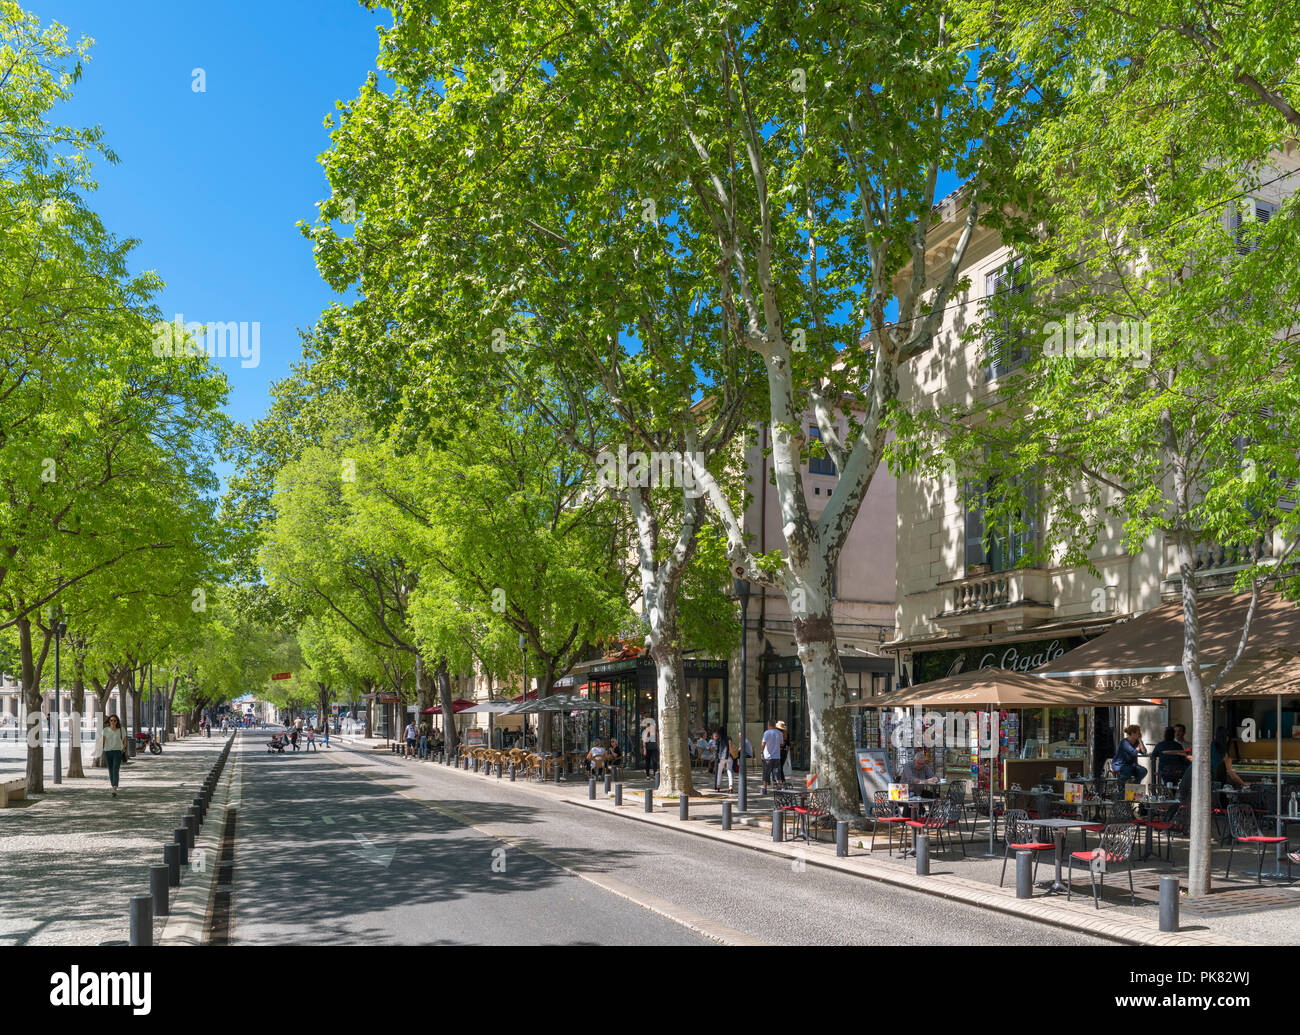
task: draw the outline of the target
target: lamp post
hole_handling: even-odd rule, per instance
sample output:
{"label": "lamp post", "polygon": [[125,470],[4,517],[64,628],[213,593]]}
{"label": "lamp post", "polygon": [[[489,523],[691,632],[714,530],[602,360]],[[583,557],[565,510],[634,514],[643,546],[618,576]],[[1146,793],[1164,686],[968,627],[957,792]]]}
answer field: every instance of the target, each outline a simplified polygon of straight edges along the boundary
{"label": "lamp post", "polygon": [[61,709],[60,686],[60,649],[61,639],[66,626],[57,610],[53,622],[53,629],[55,636],[56,667],[55,676],[55,742],[53,783],[62,784],[61,757]]}
{"label": "lamp post", "polygon": [[[527,697],[527,689],[526,636],[522,631],[519,635],[519,644],[522,660],[522,678],[521,703],[526,705]],[[521,747],[526,747],[527,723],[526,713],[521,712]]]}
{"label": "lamp post", "polygon": [[741,604],[741,636],[740,705],[739,713],[740,737],[739,749],[741,762],[738,785],[738,810],[741,814],[747,811],[747,766],[745,729],[747,694],[746,676],[747,664],[747,608],[751,586],[747,580],[737,578],[734,582],[734,592]]}

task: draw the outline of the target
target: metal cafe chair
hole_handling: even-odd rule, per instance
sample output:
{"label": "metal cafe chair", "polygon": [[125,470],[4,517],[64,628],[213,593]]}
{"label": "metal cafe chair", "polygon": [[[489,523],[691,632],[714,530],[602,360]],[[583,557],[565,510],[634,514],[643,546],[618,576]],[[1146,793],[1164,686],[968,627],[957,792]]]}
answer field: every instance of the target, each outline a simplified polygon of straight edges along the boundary
{"label": "metal cafe chair", "polygon": [[1035,877],[1041,851],[1055,851],[1055,842],[1035,841],[1033,823],[1024,809],[1009,809],[1005,815],[1005,842],[1004,861],[998,887],[1003,886],[1007,862],[1012,851],[1030,851],[1034,853],[1034,873]]}
{"label": "metal cafe chair", "polygon": [[[1231,837],[1227,867],[1225,871],[1225,880],[1230,875],[1233,850],[1237,842],[1258,847],[1257,871],[1257,883],[1262,884],[1264,853],[1270,845],[1289,844],[1287,836],[1265,835],[1261,834],[1254,810],[1248,805],[1233,804],[1228,807],[1228,817]],[[1288,879],[1291,875],[1291,863],[1288,851]]]}
{"label": "metal cafe chair", "polygon": [[[944,850],[945,839],[948,826],[957,821],[952,815],[951,803],[945,799],[934,801],[925,817],[905,820],[906,825],[914,829],[914,835],[935,833],[940,850]],[[962,849],[963,856],[965,854],[964,842],[959,838],[958,842]]]}
{"label": "metal cafe chair", "polygon": [[[876,837],[880,826],[884,824],[888,837],[888,855],[892,856],[893,829],[906,822],[907,817],[902,816],[898,810],[897,803],[889,798],[888,791],[876,791],[870,811],[873,824],[871,848],[873,852]],[[902,833],[900,829],[900,845],[902,841]]]}
{"label": "metal cafe chair", "polygon": [[1131,905],[1136,904],[1133,882],[1133,859],[1135,839],[1138,828],[1131,822],[1107,825],[1101,836],[1101,844],[1095,850],[1071,853],[1067,878],[1067,902],[1072,896],[1072,866],[1078,861],[1088,866],[1095,907],[1099,909],[1100,894],[1104,887],[1105,870],[1098,874],[1092,864],[1099,854],[1104,857],[1107,871],[1113,864],[1127,862],[1130,887]]}
{"label": "metal cafe chair", "polygon": [[781,841],[785,840],[785,833],[784,824],[786,816],[793,816],[798,824],[801,818],[797,811],[799,804],[799,796],[789,792],[773,791],[774,819],[780,818],[781,826]]}

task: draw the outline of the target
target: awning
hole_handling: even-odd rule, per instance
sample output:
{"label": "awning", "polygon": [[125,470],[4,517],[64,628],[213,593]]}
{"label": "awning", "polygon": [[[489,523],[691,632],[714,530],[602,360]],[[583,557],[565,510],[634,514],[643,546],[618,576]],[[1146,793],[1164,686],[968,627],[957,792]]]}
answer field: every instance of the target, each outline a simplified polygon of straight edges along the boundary
{"label": "awning", "polygon": [[1046,680],[1013,670],[995,669],[980,669],[900,689],[869,699],[863,703],[873,707],[918,706],[926,707],[957,706],[978,710],[983,706],[1012,707],[1081,707],[1093,705],[1100,696],[1097,691],[1064,681]]}
{"label": "awning", "polygon": [[[1159,606],[1060,656],[1033,675],[1104,690],[1155,697],[1178,696],[1165,684],[1163,693],[1151,691],[1151,684],[1163,676],[1174,674],[1181,676],[1184,627],[1181,601]],[[1219,668],[1237,651],[1251,595],[1242,593],[1202,599],[1199,609],[1201,662],[1205,666]],[[1261,593],[1242,663],[1268,649],[1294,647],[1300,643],[1300,607],[1276,593]]]}
{"label": "awning", "polygon": [[[1274,647],[1262,647],[1251,653],[1248,645],[1247,650],[1228,674],[1227,678],[1215,690],[1215,699],[1241,699],[1300,696],[1300,652]],[[1143,692],[1157,698],[1189,698],[1184,674],[1180,671],[1159,677],[1144,685]],[[1207,686],[1213,684],[1219,676],[1222,666],[1216,663],[1203,670],[1202,677]]]}
{"label": "awning", "polygon": [[[452,704],[452,709],[453,713],[457,713],[474,708],[475,702],[462,699],[455,699]],[[442,715],[442,710],[441,706],[436,706],[422,710],[421,714],[428,715]]]}

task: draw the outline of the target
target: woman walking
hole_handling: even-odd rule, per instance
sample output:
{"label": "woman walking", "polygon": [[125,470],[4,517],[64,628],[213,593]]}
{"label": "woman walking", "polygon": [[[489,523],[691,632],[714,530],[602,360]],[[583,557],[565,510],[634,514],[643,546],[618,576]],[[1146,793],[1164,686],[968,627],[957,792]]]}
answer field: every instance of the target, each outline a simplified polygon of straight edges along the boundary
{"label": "woman walking", "polygon": [[117,797],[120,769],[125,752],[125,733],[121,726],[119,717],[115,714],[108,717],[108,725],[102,730],[99,745],[100,753],[104,757],[108,768],[113,798]]}
{"label": "woman walking", "polygon": [[721,725],[715,732],[716,759],[715,790],[721,791],[722,776],[725,771],[728,785],[728,792],[734,789],[733,776],[733,768],[735,761],[732,756],[732,741]]}

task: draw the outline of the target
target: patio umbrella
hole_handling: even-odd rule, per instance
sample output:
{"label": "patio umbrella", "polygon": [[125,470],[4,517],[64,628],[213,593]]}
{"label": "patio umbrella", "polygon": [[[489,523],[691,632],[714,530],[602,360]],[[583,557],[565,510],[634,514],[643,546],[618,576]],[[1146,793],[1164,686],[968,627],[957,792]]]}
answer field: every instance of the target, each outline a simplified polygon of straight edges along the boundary
{"label": "patio umbrella", "polygon": [[[572,694],[555,694],[548,697],[516,703],[505,709],[501,714],[560,713],[575,711],[594,711],[598,710],[615,711],[613,706]],[[562,721],[561,726],[562,741],[561,758],[565,755],[566,732]]]}
{"label": "patio umbrella", "polygon": [[[985,705],[992,714],[1004,708],[1088,706],[1096,702],[1102,692],[1057,680],[1049,680],[1013,670],[995,669],[980,669],[900,689],[871,699],[871,704],[877,707],[914,706],[971,706]],[[994,857],[993,761],[990,757],[989,818],[989,856]]]}
{"label": "patio umbrella", "polygon": [[474,714],[487,714],[489,717],[488,744],[493,745],[493,715],[503,713],[511,707],[511,701],[500,698],[489,698],[482,700],[476,701],[469,707],[463,709],[464,712]]}

